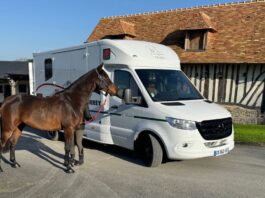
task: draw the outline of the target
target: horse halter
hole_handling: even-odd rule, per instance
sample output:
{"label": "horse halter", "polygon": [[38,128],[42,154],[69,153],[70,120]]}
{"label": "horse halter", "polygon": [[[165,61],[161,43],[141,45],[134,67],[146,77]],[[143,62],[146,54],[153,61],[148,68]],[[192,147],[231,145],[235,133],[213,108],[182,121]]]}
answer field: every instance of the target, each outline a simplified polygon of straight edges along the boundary
{"label": "horse halter", "polygon": [[109,83],[107,83],[105,78],[101,75],[99,73],[97,69],[98,68],[95,69],[99,79],[100,79],[100,87],[106,88],[106,94],[105,94],[107,97],[108,93],[108,89],[109,91],[108,84]]}

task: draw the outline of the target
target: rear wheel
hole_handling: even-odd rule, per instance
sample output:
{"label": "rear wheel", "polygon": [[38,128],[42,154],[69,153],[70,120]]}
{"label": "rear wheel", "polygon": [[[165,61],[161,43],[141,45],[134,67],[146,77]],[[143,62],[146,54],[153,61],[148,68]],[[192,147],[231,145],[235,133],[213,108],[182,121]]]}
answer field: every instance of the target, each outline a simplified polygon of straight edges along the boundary
{"label": "rear wheel", "polygon": [[151,167],[157,167],[162,163],[163,157],[163,150],[160,143],[156,137],[154,135],[150,134],[146,134],[138,138],[136,145],[136,151],[137,155],[141,157],[143,160],[146,166]]}
{"label": "rear wheel", "polygon": [[47,131],[47,135],[48,139],[55,141],[58,141],[59,139],[59,131]]}

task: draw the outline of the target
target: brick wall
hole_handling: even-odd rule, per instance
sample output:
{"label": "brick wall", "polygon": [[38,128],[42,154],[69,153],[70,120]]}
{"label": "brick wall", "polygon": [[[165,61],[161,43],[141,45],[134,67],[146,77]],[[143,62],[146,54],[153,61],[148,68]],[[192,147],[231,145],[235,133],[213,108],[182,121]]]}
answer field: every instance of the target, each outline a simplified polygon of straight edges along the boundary
{"label": "brick wall", "polygon": [[225,105],[225,107],[232,115],[233,121],[234,123],[247,124],[265,124],[265,119],[264,114],[261,114],[259,110],[252,109],[248,109],[243,107],[232,105],[234,106]]}

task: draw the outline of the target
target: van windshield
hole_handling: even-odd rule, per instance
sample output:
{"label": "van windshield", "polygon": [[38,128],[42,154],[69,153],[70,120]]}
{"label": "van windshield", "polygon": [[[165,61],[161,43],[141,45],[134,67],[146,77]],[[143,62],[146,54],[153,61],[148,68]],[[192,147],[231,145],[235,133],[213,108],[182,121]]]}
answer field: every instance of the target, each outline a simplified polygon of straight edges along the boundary
{"label": "van windshield", "polygon": [[146,89],[153,101],[172,101],[185,100],[204,99],[201,95],[195,88],[181,70],[164,70],[142,69],[137,69],[136,72]]}

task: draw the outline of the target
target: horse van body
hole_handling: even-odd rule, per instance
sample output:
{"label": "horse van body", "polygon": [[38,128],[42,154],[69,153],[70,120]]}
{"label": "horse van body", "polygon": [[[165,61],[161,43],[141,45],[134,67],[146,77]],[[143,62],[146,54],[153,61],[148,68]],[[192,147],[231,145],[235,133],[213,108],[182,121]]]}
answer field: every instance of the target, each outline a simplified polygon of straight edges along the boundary
{"label": "horse van body", "polygon": [[34,54],[33,71],[33,94],[51,95],[70,85],[75,80],[88,71],[94,68],[102,62],[104,62],[106,72],[118,88],[118,96],[107,96],[103,93],[93,93],[89,102],[89,110],[91,114],[99,114],[93,122],[86,123],[84,137],[94,141],[106,144],[114,144],[132,150],[143,156],[148,166],[158,166],[165,156],[171,159],[192,159],[226,154],[234,148],[234,133],[230,113],[222,107],[204,98],[196,89],[181,70],[179,59],[175,52],[166,46],[142,41],[120,40],[102,40],[78,46]]}

